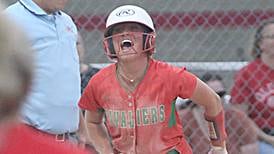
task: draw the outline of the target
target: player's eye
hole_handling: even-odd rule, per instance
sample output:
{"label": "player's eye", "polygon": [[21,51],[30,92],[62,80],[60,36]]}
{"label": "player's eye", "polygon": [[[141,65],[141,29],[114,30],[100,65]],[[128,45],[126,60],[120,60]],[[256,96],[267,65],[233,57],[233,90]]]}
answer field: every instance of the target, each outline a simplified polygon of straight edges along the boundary
{"label": "player's eye", "polygon": [[122,28],[117,28],[113,29],[113,34],[118,34],[122,32]]}
{"label": "player's eye", "polygon": [[131,31],[136,32],[142,32],[143,31],[141,27],[137,25],[132,25],[130,28]]}

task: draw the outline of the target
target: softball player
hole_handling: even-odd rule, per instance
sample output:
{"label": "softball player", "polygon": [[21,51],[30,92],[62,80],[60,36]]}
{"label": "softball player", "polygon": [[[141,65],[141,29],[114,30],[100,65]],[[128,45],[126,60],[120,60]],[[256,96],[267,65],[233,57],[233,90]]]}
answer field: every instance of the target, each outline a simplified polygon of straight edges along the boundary
{"label": "softball player", "polygon": [[[188,98],[201,105],[205,108],[205,117],[209,124],[209,132],[212,148],[209,153],[216,154],[223,154],[227,153],[225,145],[226,134],[224,126],[224,114],[220,99],[213,90],[184,68],[178,68],[152,58],[152,54],[155,53],[155,30],[152,19],[146,11],[138,6],[124,5],[113,10],[109,15],[106,22],[106,29],[104,35],[104,45],[106,54],[110,60],[116,62],[96,73],[90,81],[80,100],[79,105],[81,108],[87,110],[86,115],[86,120],[89,134],[96,149],[102,153],[136,153],[140,154],[169,153],[179,153],[188,154],[192,153],[191,148],[186,141],[182,132],[182,126],[175,108],[175,99],[179,96],[183,98]],[[104,115],[106,117],[105,124],[103,120]]]}

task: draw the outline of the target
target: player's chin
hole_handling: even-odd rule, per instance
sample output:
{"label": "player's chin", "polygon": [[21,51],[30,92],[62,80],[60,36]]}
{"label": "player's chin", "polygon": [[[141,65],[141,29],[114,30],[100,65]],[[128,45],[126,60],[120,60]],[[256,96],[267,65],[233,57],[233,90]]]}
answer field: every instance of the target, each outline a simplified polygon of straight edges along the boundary
{"label": "player's chin", "polygon": [[140,56],[138,55],[140,54],[131,52],[130,54],[130,52],[128,53],[121,54],[117,57],[122,61],[130,61],[135,60]]}

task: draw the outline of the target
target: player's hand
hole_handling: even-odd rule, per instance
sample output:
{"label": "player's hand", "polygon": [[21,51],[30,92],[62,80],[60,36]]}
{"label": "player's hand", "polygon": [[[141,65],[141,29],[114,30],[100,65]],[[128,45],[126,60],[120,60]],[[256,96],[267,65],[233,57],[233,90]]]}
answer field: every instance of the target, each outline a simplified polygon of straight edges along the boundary
{"label": "player's hand", "polygon": [[209,152],[207,153],[210,154],[228,154],[227,149],[224,147],[212,146]]}
{"label": "player's hand", "polygon": [[85,148],[85,145],[90,142],[89,141],[88,135],[86,131],[81,131],[80,129],[77,133],[78,141],[78,146],[82,148]]}

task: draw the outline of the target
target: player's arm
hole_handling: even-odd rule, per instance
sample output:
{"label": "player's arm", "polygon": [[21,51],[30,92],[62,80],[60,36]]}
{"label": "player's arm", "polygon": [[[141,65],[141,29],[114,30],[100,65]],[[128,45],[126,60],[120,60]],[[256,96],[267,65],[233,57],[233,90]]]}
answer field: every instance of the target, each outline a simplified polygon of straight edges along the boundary
{"label": "player's arm", "polygon": [[220,153],[217,151],[221,151],[223,150],[224,151],[219,154],[224,154],[226,151],[225,140],[227,136],[225,131],[224,118],[224,113],[220,97],[210,88],[203,82],[199,79],[197,77],[197,82],[196,87],[192,96],[190,99],[194,102],[198,104],[203,106],[205,110],[205,118],[208,122],[209,134],[213,151],[213,152],[210,153]]}
{"label": "player's arm", "polygon": [[88,137],[86,123],[84,121],[84,117],[82,112],[80,109],[79,115],[80,119],[79,124],[79,130],[77,131],[78,141],[79,139],[78,143],[79,141],[79,146],[84,147],[85,147],[85,144],[89,142],[89,138]]}
{"label": "player's arm", "polygon": [[103,122],[104,112],[102,111],[92,111],[86,110],[86,113],[85,118],[87,126],[89,138],[90,138],[92,143],[97,151],[100,153],[107,153],[109,154],[113,153],[113,149],[111,145],[109,136],[105,126]]}

